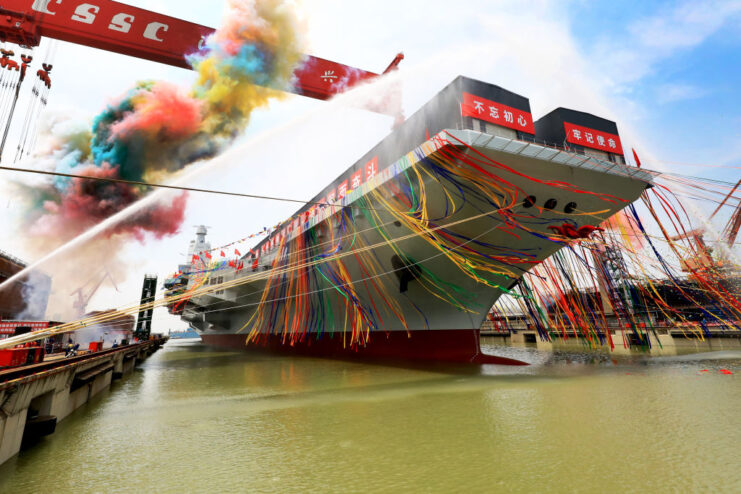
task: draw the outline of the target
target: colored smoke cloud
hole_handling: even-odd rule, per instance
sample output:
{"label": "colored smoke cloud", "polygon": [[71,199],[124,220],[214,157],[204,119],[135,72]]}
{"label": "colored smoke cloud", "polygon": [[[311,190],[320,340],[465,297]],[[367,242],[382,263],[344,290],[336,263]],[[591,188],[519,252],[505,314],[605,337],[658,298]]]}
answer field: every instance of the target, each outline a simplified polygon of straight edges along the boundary
{"label": "colored smoke cloud", "polygon": [[[290,86],[292,77],[302,58],[295,13],[283,0],[229,0],[224,25],[206,40],[203,50],[187,58],[199,75],[193,88],[183,88],[164,82],[139,82],[124,95],[114,100],[94,118],[90,128],[81,128],[64,121],[52,121],[48,126],[41,152],[36,156],[37,166],[65,173],[142,182],[157,182],[197,161],[216,155],[244,130],[254,109],[265,106]],[[55,248],[137,201],[149,192],[149,188],[130,184],[55,177],[41,183],[18,185],[25,208],[24,227],[35,255]],[[158,238],[176,233],[183,223],[187,194],[171,194],[166,202],[159,202],[107,230],[98,242],[122,241],[153,236]]]}
{"label": "colored smoke cloud", "polygon": [[281,91],[290,87],[294,73],[302,58],[296,17],[290,7],[280,0],[247,1],[229,0],[229,13],[224,24],[205,44],[205,52],[189,57],[190,64],[198,71],[199,77],[194,87],[194,96],[206,104],[203,130],[211,134],[230,137],[239,132],[247,125],[253,110],[267,105],[271,99],[283,96]]}

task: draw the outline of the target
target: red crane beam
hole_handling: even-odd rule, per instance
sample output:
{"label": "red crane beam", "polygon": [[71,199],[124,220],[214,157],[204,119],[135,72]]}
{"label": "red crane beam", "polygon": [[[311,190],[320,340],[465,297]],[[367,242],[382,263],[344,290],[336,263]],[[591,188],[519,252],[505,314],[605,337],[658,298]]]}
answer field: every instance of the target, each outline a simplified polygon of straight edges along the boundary
{"label": "red crane beam", "polygon": [[[190,69],[185,56],[199,52],[205,39],[215,31],[215,29],[109,0],[4,0],[0,5],[0,40],[28,46],[37,46],[42,36],[153,61],[173,66]],[[296,72],[295,93],[322,100],[326,100],[356,84],[380,76],[374,73],[317,57],[307,55],[305,62]],[[394,68],[404,57],[400,53],[388,68]]]}

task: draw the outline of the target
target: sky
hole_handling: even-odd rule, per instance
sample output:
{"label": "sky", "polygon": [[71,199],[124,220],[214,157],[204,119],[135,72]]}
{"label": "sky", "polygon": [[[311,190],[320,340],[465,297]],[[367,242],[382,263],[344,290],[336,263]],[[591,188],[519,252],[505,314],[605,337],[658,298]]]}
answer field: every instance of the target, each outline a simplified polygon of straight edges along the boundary
{"label": "sky", "polygon": [[[741,164],[741,1],[680,2],[606,1],[476,1],[456,2],[429,0],[354,2],[334,0],[306,0],[294,3],[303,24],[307,53],[380,73],[400,50],[405,54],[398,77],[402,80],[404,113],[410,115],[459,74],[496,84],[529,98],[535,120],[560,105],[616,120],[625,148],[636,148],[646,168],[737,182]],[[187,183],[192,186],[308,200],[392,130],[392,118],[357,108],[349,98],[323,102],[290,95],[256,114],[246,131],[223,156],[196,166],[202,173]],[[195,225],[209,225],[209,239],[214,246],[225,244],[287,218],[298,205],[191,193],[184,226],[177,235],[160,240],[150,239],[118,246],[127,262],[116,278],[117,289],[106,281],[91,301],[87,309],[105,309],[134,303],[140,294],[143,274],[154,273],[162,280],[182,262]],[[86,122],[139,80],[164,80],[189,87],[193,72],[61,42],[55,48],[53,85],[45,118],[54,117]],[[139,0],[126,3],[217,28],[222,18],[225,1]],[[0,248],[28,261],[17,207],[3,182],[23,178],[0,171],[0,229]],[[186,326],[163,311],[155,314],[155,331],[182,329]],[[53,289],[61,292],[88,280],[55,281]],[[66,262],[63,255],[53,262]]]}

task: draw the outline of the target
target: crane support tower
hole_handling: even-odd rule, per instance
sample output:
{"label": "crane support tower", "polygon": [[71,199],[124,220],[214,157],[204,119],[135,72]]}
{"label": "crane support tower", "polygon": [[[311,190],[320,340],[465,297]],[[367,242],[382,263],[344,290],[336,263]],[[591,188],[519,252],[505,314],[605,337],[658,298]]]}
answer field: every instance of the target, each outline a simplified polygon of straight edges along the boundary
{"label": "crane support tower", "polygon": [[[152,324],[153,308],[144,308],[139,311],[134,336],[140,340],[148,340],[150,336]],[[154,302],[157,286],[157,275],[145,275],[143,285],[141,300],[141,306],[143,307]]]}
{"label": "crane support tower", "polygon": [[[29,47],[38,45],[42,37],[47,37],[188,69],[192,68],[186,57],[203,51],[205,40],[216,31],[212,28],[109,0],[93,0],[86,2],[79,0],[5,0],[0,5],[0,40]],[[295,73],[295,84],[291,91],[304,96],[325,100],[357,84],[377,78],[378,74],[317,57],[306,55],[303,63]],[[397,117],[400,110],[389,104],[370,109]],[[404,57],[400,52],[383,73],[394,70]]]}

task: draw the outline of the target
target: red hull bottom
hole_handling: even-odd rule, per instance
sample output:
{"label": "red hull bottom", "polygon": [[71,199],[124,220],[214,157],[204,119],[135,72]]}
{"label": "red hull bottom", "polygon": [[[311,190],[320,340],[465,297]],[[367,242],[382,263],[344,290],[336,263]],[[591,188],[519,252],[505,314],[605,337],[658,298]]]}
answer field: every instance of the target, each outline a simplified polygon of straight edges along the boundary
{"label": "red hull bottom", "polygon": [[423,361],[507,365],[529,365],[524,362],[512,359],[484,354],[480,349],[479,330],[424,330],[410,332],[396,331],[385,334],[374,334],[367,346],[354,348],[344,347],[342,335],[324,336],[319,339],[309,338],[305,341],[294,345],[283,344],[280,337],[275,336],[265,343],[256,343],[246,344],[246,334],[201,334],[203,344],[236,349],[258,350],[287,355],[294,355],[352,360]]}

